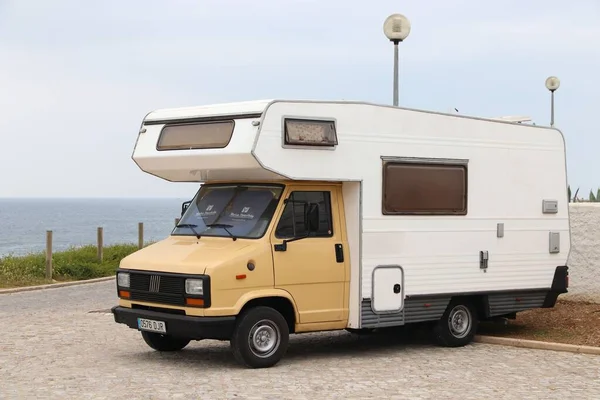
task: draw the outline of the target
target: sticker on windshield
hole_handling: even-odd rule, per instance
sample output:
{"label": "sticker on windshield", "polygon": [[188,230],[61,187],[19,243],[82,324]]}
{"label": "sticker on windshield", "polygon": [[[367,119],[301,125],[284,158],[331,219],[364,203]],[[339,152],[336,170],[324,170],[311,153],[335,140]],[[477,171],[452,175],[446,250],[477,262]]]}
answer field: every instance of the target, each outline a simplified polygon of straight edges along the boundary
{"label": "sticker on windshield", "polygon": [[244,206],[239,213],[235,213],[233,212],[228,215],[232,218],[238,218],[243,219],[250,220],[254,219],[255,215],[252,213],[250,211],[252,207],[246,206]]}
{"label": "sticker on windshield", "polygon": [[205,211],[201,212],[198,213],[199,216],[204,217],[216,215],[216,210],[214,210],[214,206],[213,204],[209,204],[206,208]]}

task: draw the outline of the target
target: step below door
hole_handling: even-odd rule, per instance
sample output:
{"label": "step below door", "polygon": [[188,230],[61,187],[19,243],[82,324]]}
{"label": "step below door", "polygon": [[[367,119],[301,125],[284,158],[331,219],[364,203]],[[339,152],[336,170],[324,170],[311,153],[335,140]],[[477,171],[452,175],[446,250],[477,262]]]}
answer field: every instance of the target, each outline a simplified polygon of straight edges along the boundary
{"label": "step below door", "polygon": [[402,267],[396,265],[392,266],[377,266],[373,271],[372,280],[372,308],[375,313],[384,313],[397,312],[403,310],[404,300],[404,279]]}

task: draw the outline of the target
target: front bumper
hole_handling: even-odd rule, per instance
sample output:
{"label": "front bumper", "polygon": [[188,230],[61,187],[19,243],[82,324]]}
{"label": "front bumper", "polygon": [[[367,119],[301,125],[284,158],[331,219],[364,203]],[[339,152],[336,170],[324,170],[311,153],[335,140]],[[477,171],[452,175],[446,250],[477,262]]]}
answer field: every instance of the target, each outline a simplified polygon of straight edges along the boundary
{"label": "front bumper", "polygon": [[204,339],[228,340],[232,335],[236,320],[234,316],[214,317],[199,317],[173,314],[162,312],[140,309],[133,309],[121,306],[115,306],[110,310],[113,314],[115,322],[124,324],[133,329],[138,329],[138,318],[144,318],[152,320],[163,321],[166,326],[166,334],[170,336],[179,337],[197,340]]}

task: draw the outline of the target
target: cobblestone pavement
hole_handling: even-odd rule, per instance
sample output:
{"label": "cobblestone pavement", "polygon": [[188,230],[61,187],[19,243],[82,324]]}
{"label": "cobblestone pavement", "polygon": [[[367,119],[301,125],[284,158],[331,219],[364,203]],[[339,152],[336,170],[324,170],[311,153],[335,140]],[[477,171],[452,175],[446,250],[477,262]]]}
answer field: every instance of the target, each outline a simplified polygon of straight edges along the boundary
{"label": "cobblestone pavement", "polygon": [[193,342],[179,354],[160,354],[146,346],[138,332],[115,323],[111,315],[104,312],[115,303],[113,282],[39,291],[0,295],[0,399],[257,399],[409,399],[596,399],[600,398],[600,356],[522,349],[494,345],[474,344],[458,349],[440,348],[427,343],[384,336],[359,337],[345,332],[311,334],[292,336],[288,353],[282,362],[273,368],[260,370],[243,369],[236,364],[226,342],[211,341]]}

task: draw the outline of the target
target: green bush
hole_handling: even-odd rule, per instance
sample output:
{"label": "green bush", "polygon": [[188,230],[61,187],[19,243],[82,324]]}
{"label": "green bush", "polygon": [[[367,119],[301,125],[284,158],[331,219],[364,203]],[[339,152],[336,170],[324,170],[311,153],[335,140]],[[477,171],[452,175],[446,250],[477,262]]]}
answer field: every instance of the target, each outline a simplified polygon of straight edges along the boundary
{"label": "green bush", "polygon": [[586,199],[578,197],[579,187],[576,191],[574,195],[572,195],[570,185],[568,185],[567,189],[568,199],[569,197],[569,202],[600,202],[600,188],[597,188],[596,194],[594,194],[593,188],[592,191],[591,189],[589,194],[588,199]]}
{"label": "green bush", "polygon": [[[103,259],[101,263],[97,258],[97,246],[91,245],[53,253],[53,279],[59,281],[88,279],[109,276],[113,275],[121,260],[128,255],[138,250],[137,245],[131,244],[120,244],[105,247],[103,251]],[[7,256],[0,259],[0,286],[17,286],[42,283],[45,277],[45,256],[44,251],[23,256]]]}

